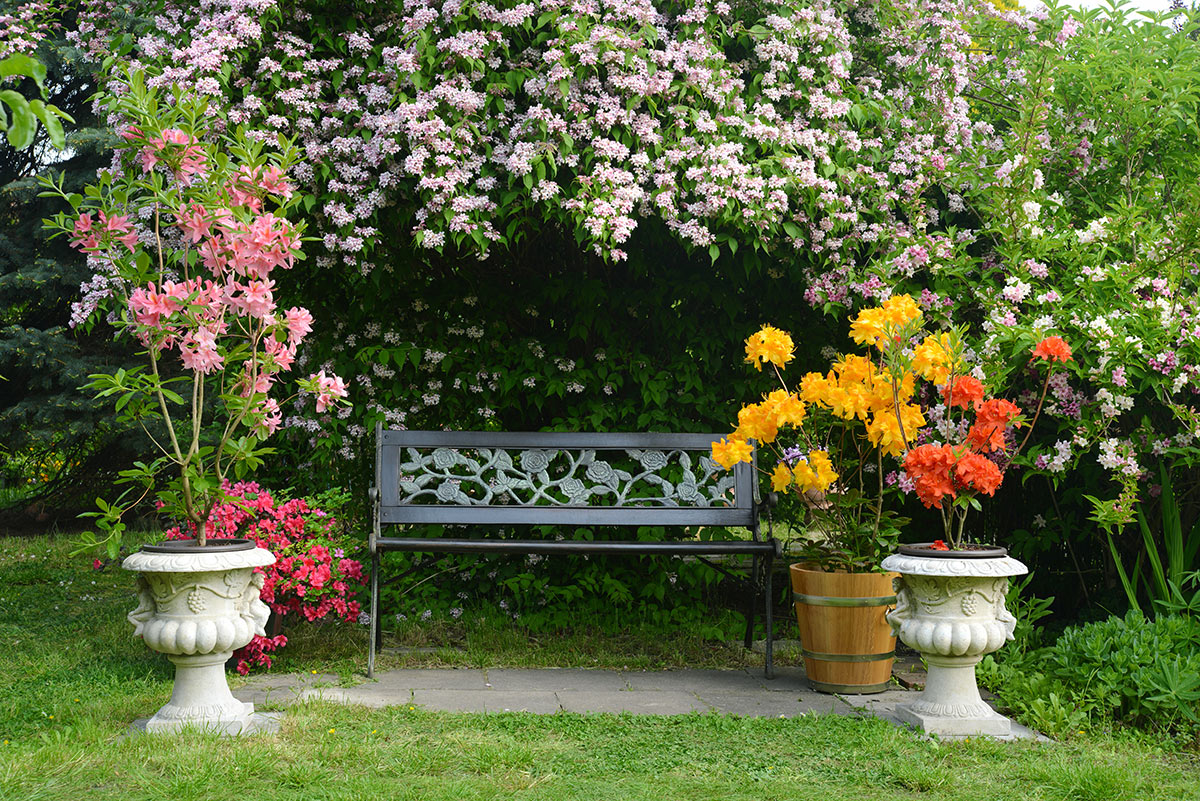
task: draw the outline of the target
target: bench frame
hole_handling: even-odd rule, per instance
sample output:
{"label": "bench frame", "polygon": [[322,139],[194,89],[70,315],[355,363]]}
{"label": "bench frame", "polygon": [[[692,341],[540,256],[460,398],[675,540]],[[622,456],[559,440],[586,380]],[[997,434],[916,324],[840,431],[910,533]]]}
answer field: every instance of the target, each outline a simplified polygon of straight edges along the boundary
{"label": "bench frame", "polygon": [[[371,584],[370,638],[367,675],[373,677],[376,652],[381,645],[380,592],[380,554],[386,550],[438,554],[463,553],[680,555],[696,557],[726,575],[749,585],[745,647],[751,647],[757,595],[762,592],[766,632],[764,673],[773,679],[773,606],[772,571],[774,559],[781,555],[780,544],[771,536],[769,504],[760,504],[755,462],[737,464],[733,473],[734,504],[725,506],[631,505],[607,506],[575,505],[470,505],[458,503],[404,504],[400,489],[402,459],[405,448],[468,451],[482,449],[567,451],[571,452],[627,450],[706,451],[724,435],[650,433],[469,432],[385,430],[377,424],[375,484],[370,491],[374,519],[369,542],[372,565]],[[662,541],[432,538],[383,537],[383,524],[634,526],[738,526],[750,529],[753,540]],[[750,555],[753,559],[749,576],[739,576],[703,557],[720,555]],[[761,540],[759,529],[760,506],[768,511],[768,536]]]}

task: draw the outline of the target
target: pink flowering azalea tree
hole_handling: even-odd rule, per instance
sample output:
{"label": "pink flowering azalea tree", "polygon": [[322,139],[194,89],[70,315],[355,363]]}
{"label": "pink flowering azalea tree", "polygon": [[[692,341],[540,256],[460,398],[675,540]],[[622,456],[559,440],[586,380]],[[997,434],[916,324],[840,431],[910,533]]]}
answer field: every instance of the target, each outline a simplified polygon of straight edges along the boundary
{"label": "pink flowering azalea tree", "polygon": [[[299,346],[313,329],[313,316],[303,307],[278,307],[276,278],[302,258],[302,226],[287,219],[298,198],[286,174],[296,161],[296,150],[280,135],[277,153],[241,133],[219,136],[205,101],[178,90],[171,94],[147,87],[143,74],[129,70],[121,83],[110,83],[105,100],[111,118],[124,121],[113,162],[83,194],[68,194],[48,180],[49,194],[60,194],[73,209],[46,223],[96,264],[105,286],[88,323],[100,316],[143,350],[145,367],[91,375],[90,387],[101,397],[113,398],[118,414],[140,426],[157,448],[156,457],[120,474],[127,491],[114,501],[98,500],[99,510],[91,513],[107,536],[85,535],[84,547],[105,544],[111,557],[119,551],[125,512],[152,494],[165,514],[186,522],[200,545],[205,545],[211,510],[227,501],[227,479],[244,477],[273,451],[261,444],[282,425],[281,400],[272,393],[295,365]],[[319,411],[338,404],[347,394],[342,379],[323,370],[297,381],[300,392],[312,395]]]}

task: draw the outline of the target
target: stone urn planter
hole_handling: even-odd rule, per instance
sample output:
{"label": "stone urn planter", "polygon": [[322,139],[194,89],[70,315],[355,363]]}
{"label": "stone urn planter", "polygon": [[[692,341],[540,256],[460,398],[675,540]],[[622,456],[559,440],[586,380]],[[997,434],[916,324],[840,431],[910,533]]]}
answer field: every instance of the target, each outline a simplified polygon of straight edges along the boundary
{"label": "stone urn planter", "polygon": [[144,724],[147,732],[177,732],[186,725],[233,735],[252,732],[262,726],[262,716],[255,716],[253,704],[235,700],[227,685],[225,664],[235,650],[247,644],[255,634],[263,635],[270,609],[259,598],[264,578],[253,569],[274,564],[275,557],[249,540],[211,540],[203,547],[196,546],[194,540],[177,540],[147,546],[123,560],[122,568],[140,573],[137,582],[139,604],[127,617],[150,649],[165,654],[177,666],[171,700]]}
{"label": "stone urn planter", "polygon": [[1004,606],[1009,577],[1028,573],[1026,566],[999,548],[955,551],[934,551],[925,546],[900,546],[900,552],[883,559],[882,568],[901,574],[895,581],[897,607],[887,615],[890,625],[902,641],[922,654],[928,666],[927,686],[915,701],[897,707],[896,714],[903,721],[925,732],[946,736],[1010,735],[1012,721],[991,709],[980,697],[975,676],[975,665],[987,654],[997,650],[1012,637],[1016,620]]}

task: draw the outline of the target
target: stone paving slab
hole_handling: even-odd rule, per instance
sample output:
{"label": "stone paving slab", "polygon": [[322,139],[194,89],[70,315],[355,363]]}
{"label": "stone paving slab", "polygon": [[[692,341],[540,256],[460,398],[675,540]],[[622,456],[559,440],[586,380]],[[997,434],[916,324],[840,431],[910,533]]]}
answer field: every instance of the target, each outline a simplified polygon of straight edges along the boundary
{"label": "stone paving slab", "polygon": [[[658,714],[712,713],[764,717],[793,717],[806,714],[870,714],[904,726],[896,712],[897,705],[910,702],[917,694],[902,688],[871,695],[828,695],[811,690],[801,668],[776,668],[777,678],[768,681],[758,669],[729,670],[621,671],[586,669],[409,669],[378,672],[374,680],[363,680],[353,686],[340,686],[340,677],[333,674],[258,675],[233,693],[238,699],[268,706],[280,706],[299,700],[318,699],[377,708],[405,704],[417,705],[434,710],[462,712],[490,712],[521,711],[540,714],[568,712]],[[1046,738],[1014,722],[1012,735],[1001,739]]]}
{"label": "stone paving slab", "polygon": [[648,692],[611,692],[580,690],[557,691],[556,696],[562,709],[568,712],[609,713],[617,714],[625,712],[637,714],[660,715],[675,715],[710,711],[711,707],[696,697],[693,693],[669,690]]}
{"label": "stone paving slab", "polygon": [[377,671],[374,680],[366,680],[367,684],[376,683],[379,687],[399,692],[421,689],[470,690],[486,690],[490,685],[490,674],[496,672],[480,669],[460,668],[456,669],[426,670],[422,669],[402,669],[383,671]]}
{"label": "stone paving slab", "polygon": [[655,691],[700,692],[710,690],[762,692],[765,680],[760,673],[755,677],[745,670],[720,670],[686,669],[685,670],[624,672],[620,675],[631,691]]}
{"label": "stone paving slab", "polygon": [[535,688],[549,691],[584,690],[602,692],[615,692],[629,689],[624,674],[609,670],[591,669],[550,668],[546,669],[487,669],[486,674],[486,687],[499,691]]}
{"label": "stone paving slab", "polygon": [[855,709],[836,697],[809,692],[805,696],[791,697],[782,694],[768,693],[705,692],[697,695],[698,699],[710,706],[712,710],[719,713],[751,717],[796,717],[808,714],[836,714],[847,715],[855,713]]}
{"label": "stone paving slab", "polygon": [[506,691],[488,690],[453,691],[426,689],[414,691],[411,700],[414,705],[441,711],[470,712],[528,712],[538,714],[554,714],[562,707],[555,693],[543,690]]}

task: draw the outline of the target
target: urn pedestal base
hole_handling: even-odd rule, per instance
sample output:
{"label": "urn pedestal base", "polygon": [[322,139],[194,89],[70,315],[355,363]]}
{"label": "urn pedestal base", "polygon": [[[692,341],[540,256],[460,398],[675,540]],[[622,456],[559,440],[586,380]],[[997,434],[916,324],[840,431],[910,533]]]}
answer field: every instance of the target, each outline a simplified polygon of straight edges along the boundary
{"label": "urn pedestal base", "polygon": [[925,733],[948,737],[969,736],[989,736],[1004,737],[1012,734],[1011,720],[993,710],[979,695],[974,670],[981,657],[944,657],[927,654],[928,676],[925,688],[916,701],[896,707],[895,714],[898,719]]}
{"label": "urn pedestal base", "polygon": [[233,651],[192,656],[169,654],[168,659],[176,665],[176,672],[170,701],[158,710],[154,716],[145,722],[145,730],[149,732],[174,733],[187,726],[228,735],[239,735],[252,728],[254,717],[254,705],[234,698],[226,682],[225,665]]}

